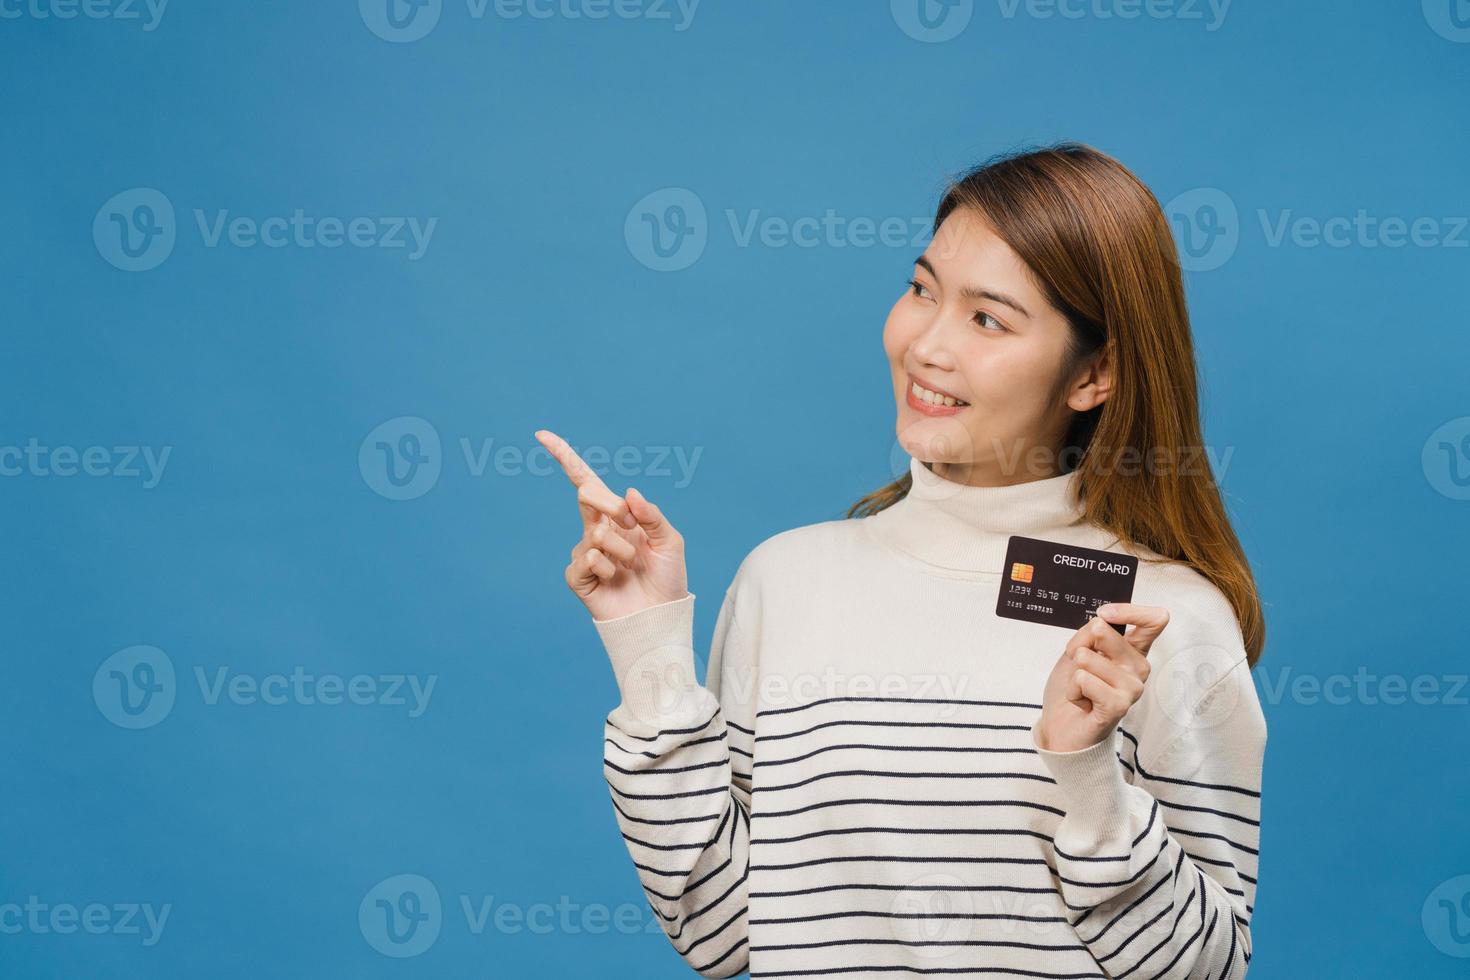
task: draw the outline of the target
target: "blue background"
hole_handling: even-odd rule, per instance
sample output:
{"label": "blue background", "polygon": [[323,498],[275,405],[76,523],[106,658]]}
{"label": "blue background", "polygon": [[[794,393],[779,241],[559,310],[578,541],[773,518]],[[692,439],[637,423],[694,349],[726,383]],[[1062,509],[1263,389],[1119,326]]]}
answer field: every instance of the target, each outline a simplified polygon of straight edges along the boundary
{"label": "blue background", "polygon": [[[1467,430],[1469,232],[1437,245],[1271,243],[1281,218],[1432,218],[1446,240],[1468,213],[1470,49],[1431,2],[1236,2],[1212,31],[1212,16],[1064,17],[986,0],[953,39],[931,43],[905,32],[888,4],[705,0],[683,31],[673,19],[473,16],[465,0],[447,0],[433,29],[414,42],[384,40],[354,2],[170,5],[152,31],[139,20],[46,17],[6,0],[0,35],[5,143],[0,446],[172,447],[159,482],[20,467],[0,480],[5,532],[0,902],[171,904],[161,942],[123,934],[0,933],[0,975],[31,978],[556,976],[578,970],[609,978],[692,975],[655,930],[616,827],[601,769],[601,728],[616,688],[588,616],[561,578],[581,525],[566,479],[509,462],[474,472],[461,444],[531,453],[540,427],[635,460],[609,484],[646,490],[686,535],[702,656],[721,594],[745,553],[778,530],[832,518],[893,475],[894,409],[879,333],[923,244],[741,244],[730,221],[837,216],[929,220],[945,177],[1002,149],[1072,137],[1119,156],[1166,202],[1211,187],[1238,208],[1233,249],[1217,267],[1188,273],[1210,444],[1230,454],[1221,482],[1267,603],[1269,642],[1257,674],[1269,726],[1253,977],[1463,976],[1470,950],[1420,919],[1433,890],[1470,871],[1463,758],[1470,690],[1429,705],[1266,695],[1284,680],[1370,673],[1436,677],[1444,695],[1465,672],[1466,451],[1440,451]],[[207,215],[438,219],[422,257],[405,248],[207,245],[194,211]],[[436,675],[427,707],[208,702],[194,672],[264,675]],[[431,880],[444,903],[438,940],[414,959],[380,955],[358,922],[359,903],[384,879],[411,872]],[[138,731],[116,725],[92,680],[112,653],[142,643],[162,650],[178,674],[172,711]],[[126,272],[92,226],[109,199],[135,188],[156,188],[175,209],[175,247],[154,269]],[[704,250],[683,269],[657,272],[625,225],[644,196],[686,187],[706,210]],[[432,487],[399,501],[364,438],[406,416],[425,419],[441,440]],[[470,928],[460,899],[519,907],[636,908],[637,931],[602,924]],[[689,477],[659,447],[701,452]]]}

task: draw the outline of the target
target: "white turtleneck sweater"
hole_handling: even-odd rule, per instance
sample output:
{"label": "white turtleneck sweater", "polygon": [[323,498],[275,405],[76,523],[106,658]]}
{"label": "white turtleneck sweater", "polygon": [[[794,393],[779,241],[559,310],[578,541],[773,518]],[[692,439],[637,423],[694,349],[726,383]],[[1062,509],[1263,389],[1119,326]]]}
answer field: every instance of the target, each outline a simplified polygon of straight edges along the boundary
{"label": "white turtleneck sweater", "polygon": [[747,555],[722,599],[703,685],[696,680],[692,634],[693,594],[619,618],[594,622],[614,669],[622,701],[605,717],[604,768],[617,821],[648,899],[676,951],[702,976],[780,977],[951,974],[1061,978],[1242,978],[1247,970],[1258,857],[1260,789],[1266,728],[1237,621],[1223,594],[1195,570],[1142,550],[1132,602],[1167,608],[1171,621],[1152,647],[1146,690],[1110,738],[1071,753],[1040,750],[1034,739],[1044,684],[1071,634],[1066,629],[996,617],[995,608],[1010,534],[1125,552],[1114,536],[1081,520],[1071,474],[1001,488],[958,485],[911,461],[912,487],[905,499],[873,516],[798,527],[767,539]]}

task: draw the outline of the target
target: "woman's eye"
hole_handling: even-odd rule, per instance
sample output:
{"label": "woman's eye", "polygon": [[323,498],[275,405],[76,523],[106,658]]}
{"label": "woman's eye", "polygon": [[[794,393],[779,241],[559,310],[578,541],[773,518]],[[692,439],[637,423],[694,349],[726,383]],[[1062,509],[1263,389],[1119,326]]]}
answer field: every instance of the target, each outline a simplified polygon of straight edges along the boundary
{"label": "woman's eye", "polygon": [[[976,322],[987,329],[1002,332],[1006,330],[1003,324],[991,315],[983,311],[977,311],[975,318]],[[986,326],[987,320],[990,326]]]}
{"label": "woman's eye", "polygon": [[[997,332],[1007,332],[1007,328],[997,319],[989,313],[982,311],[976,311],[974,319],[977,324],[988,331]],[[933,299],[926,287],[916,279],[909,279],[908,284],[910,294],[918,298]]]}

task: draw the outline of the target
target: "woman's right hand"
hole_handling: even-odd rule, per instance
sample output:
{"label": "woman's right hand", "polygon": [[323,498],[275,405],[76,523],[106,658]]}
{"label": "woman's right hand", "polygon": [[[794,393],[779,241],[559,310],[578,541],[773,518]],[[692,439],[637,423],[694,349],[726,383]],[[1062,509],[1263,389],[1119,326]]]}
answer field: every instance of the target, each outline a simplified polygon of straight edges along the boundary
{"label": "woman's right hand", "polygon": [[622,617],[688,595],[683,538],[656,506],[631,487],[625,499],[614,493],[564,440],[548,430],[537,430],[534,435],[559,463],[576,489],[584,529],[580,541],[573,547],[565,575],[568,586],[582,600],[596,621]]}

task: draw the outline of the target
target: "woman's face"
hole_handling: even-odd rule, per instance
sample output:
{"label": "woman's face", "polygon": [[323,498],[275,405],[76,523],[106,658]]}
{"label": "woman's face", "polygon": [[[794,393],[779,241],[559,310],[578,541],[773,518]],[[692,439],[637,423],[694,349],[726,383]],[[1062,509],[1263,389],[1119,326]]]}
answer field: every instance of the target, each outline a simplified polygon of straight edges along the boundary
{"label": "woman's face", "polygon": [[[975,210],[957,209],[946,218],[923,255],[915,263],[914,284],[895,302],[884,327],[884,348],[890,363],[897,406],[897,437],[906,451],[945,478],[976,485],[1014,484],[1061,473],[1058,455],[1072,413],[1092,408],[1106,397],[1105,376],[1085,365],[1059,388],[1071,329],[1061,313],[1046,302],[1021,259]],[[952,398],[927,397],[915,389],[915,385]]]}

